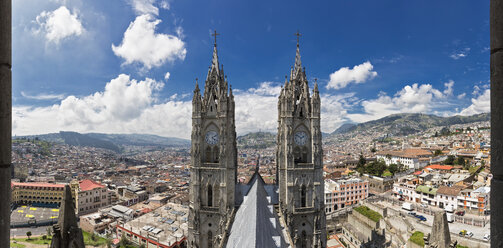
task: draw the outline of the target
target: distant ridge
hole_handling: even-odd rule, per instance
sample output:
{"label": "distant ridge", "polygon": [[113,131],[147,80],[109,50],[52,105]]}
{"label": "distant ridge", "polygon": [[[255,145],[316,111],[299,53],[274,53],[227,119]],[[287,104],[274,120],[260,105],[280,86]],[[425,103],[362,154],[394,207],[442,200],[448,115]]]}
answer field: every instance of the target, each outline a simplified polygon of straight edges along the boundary
{"label": "distant ridge", "polygon": [[276,145],[276,133],[264,132],[258,131],[260,132],[253,132],[240,136],[237,137],[237,144],[238,148],[251,149],[262,149],[272,147]]}
{"label": "distant ridge", "polygon": [[330,134],[333,134],[344,133],[348,131],[352,128],[356,126],[358,124],[350,123],[346,123],[342,125],[333,132]]}
{"label": "distant ridge", "polygon": [[384,132],[395,135],[408,135],[420,132],[436,126],[448,126],[458,124],[463,124],[486,121],[490,121],[490,113],[485,113],[468,116],[459,116],[459,115],[448,117],[442,117],[434,115],[415,113],[405,113],[403,114],[394,114],[375,120],[357,124],[344,124],[333,132],[332,135],[375,129],[379,129]]}
{"label": "distant ridge", "polygon": [[76,132],[62,131],[58,133],[43,134],[39,135],[19,136],[12,138],[25,138],[45,140],[46,141],[75,146],[84,146],[107,149],[119,153],[123,150],[123,146],[164,147],[177,147],[190,146],[190,141],[184,139],[169,137],[163,137],[155,135],[141,134],[113,134],[93,133],[83,134]]}
{"label": "distant ridge", "polygon": [[64,132],[62,131],[59,133],[65,144],[75,146],[86,146],[111,150],[116,152],[120,152],[121,148],[115,144],[111,142],[88,136],[89,135],[82,134],[75,132]]}

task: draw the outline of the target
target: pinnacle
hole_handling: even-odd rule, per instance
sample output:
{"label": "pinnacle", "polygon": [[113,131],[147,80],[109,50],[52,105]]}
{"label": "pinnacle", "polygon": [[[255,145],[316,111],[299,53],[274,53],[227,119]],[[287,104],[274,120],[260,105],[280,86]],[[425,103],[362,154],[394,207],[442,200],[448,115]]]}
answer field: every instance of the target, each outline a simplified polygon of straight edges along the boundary
{"label": "pinnacle", "polygon": [[297,44],[296,55],[295,60],[295,64],[294,71],[296,72],[302,68],[300,52],[299,44]]}

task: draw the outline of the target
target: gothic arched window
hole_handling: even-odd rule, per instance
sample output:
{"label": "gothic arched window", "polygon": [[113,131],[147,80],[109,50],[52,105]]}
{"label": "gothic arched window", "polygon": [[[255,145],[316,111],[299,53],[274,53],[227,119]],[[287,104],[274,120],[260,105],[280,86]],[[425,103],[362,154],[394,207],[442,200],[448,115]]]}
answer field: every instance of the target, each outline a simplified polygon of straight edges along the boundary
{"label": "gothic arched window", "polygon": [[301,151],[299,147],[298,146],[294,148],[294,162],[297,163],[301,162],[302,158]]}
{"label": "gothic arched window", "polygon": [[302,231],[301,242],[301,246],[302,248],[306,248],[307,246],[307,236],[305,231]]}
{"label": "gothic arched window", "polygon": [[307,147],[303,147],[302,150],[302,162],[307,163],[308,161],[308,152]]}
{"label": "gothic arched window", "polygon": [[304,185],[302,185],[301,190],[301,207],[306,207],[307,204],[305,203],[307,202],[306,195],[306,186]]}
{"label": "gothic arched window", "polygon": [[207,162],[211,162],[212,160],[211,156],[212,157],[211,147],[208,146],[206,149],[205,157],[205,161]]}
{"label": "gothic arched window", "polygon": [[214,163],[218,163],[219,161],[219,150],[218,146],[215,146],[213,150],[213,161]]}
{"label": "gothic arched window", "polygon": [[207,205],[211,207],[213,204],[212,205],[213,201],[213,197],[212,186],[210,185],[208,185],[207,196]]}
{"label": "gothic arched window", "polygon": [[212,248],[213,242],[212,243],[213,237],[211,229],[209,232],[208,230],[208,248]]}

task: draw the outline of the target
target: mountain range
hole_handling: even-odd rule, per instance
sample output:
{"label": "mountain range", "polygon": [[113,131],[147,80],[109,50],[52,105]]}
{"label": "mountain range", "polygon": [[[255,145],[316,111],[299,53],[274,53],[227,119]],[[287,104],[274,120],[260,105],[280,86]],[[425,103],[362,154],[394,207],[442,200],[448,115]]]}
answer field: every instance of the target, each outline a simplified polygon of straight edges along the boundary
{"label": "mountain range", "polygon": [[60,131],[59,133],[55,133],[36,135],[13,137],[16,138],[21,138],[38,139],[61,144],[65,144],[75,146],[86,146],[107,149],[116,152],[120,152],[123,150],[123,146],[131,146],[150,147],[154,146],[161,147],[186,147],[190,146],[190,140],[170,137],[163,137],[155,135],[143,134],[115,134],[93,133],[82,134],[77,132],[72,132]]}
{"label": "mountain range", "polygon": [[442,117],[434,115],[415,113],[406,113],[402,114],[394,114],[375,120],[357,124],[349,124],[351,123],[344,124],[334,131],[331,135],[348,133],[358,131],[374,129],[378,129],[385,133],[396,135],[408,135],[417,133],[433,127],[448,126],[458,124],[464,124],[477,122],[490,121],[490,113],[485,113],[468,116],[460,116]]}
{"label": "mountain range", "polygon": [[[381,132],[394,135],[408,135],[417,133],[438,126],[448,126],[458,124],[463,124],[486,121],[490,121],[490,113],[484,113],[470,116],[463,116],[441,117],[433,115],[423,114],[395,114],[384,117],[380,119],[358,124],[346,123],[341,126],[330,134],[323,134],[324,138],[339,134],[342,134],[366,130],[377,129]],[[190,140],[170,137],[163,137],[155,135],[143,134],[117,134],[89,133],[83,134],[76,132],[68,132],[62,131],[58,133],[13,137],[16,138],[23,138],[38,139],[63,144],[78,146],[87,146],[107,149],[116,152],[122,152],[124,146],[155,147],[190,147]],[[239,148],[261,149],[274,146],[276,143],[276,134],[267,132],[253,132],[237,137],[237,143]]]}

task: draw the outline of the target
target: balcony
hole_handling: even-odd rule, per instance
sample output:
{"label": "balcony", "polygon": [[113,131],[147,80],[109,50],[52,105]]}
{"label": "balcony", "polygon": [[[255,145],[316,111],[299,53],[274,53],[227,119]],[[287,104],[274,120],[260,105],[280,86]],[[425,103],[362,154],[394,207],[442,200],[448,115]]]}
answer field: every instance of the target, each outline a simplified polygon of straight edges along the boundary
{"label": "balcony", "polygon": [[219,169],[220,165],[220,163],[215,163],[205,162],[201,164],[201,169]]}
{"label": "balcony", "polygon": [[305,214],[314,213],[314,208],[312,207],[295,207],[294,209],[294,213],[299,214]]}
{"label": "balcony", "polygon": [[201,206],[201,208],[200,208],[202,212],[213,213],[217,213],[219,212],[219,208],[215,206],[210,207],[208,206]]}
{"label": "balcony", "polygon": [[296,163],[295,165],[295,169],[301,169],[299,170],[310,169],[314,169],[314,164],[312,163]]}

